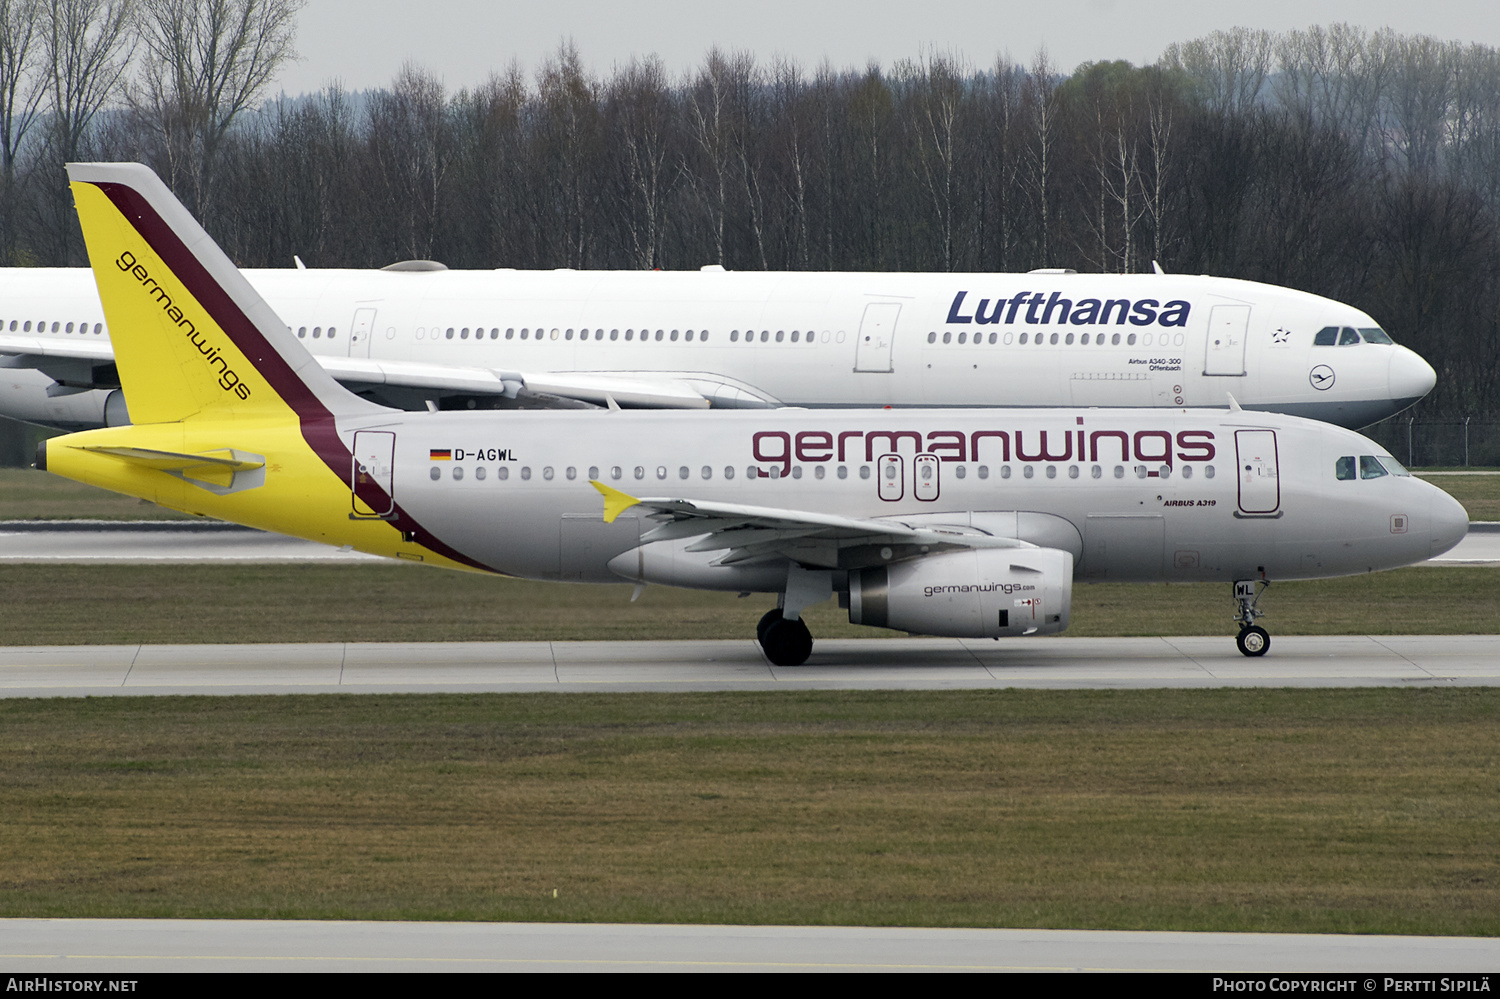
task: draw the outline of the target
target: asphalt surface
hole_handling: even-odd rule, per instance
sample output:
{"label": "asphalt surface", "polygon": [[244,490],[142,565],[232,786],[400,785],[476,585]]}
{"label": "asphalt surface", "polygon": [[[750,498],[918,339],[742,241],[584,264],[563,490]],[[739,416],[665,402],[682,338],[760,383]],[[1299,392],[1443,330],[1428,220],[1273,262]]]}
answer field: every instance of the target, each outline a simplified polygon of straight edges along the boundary
{"label": "asphalt surface", "polygon": [[1387,991],[1386,974],[1427,974],[1438,992],[1439,975],[1486,973],[1500,967],[1500,940],[1478,938],[980,929],[516,923],[320,922],[221,920],[60,920],[0,919],[0,971],[118,977],[155,972],[474,972],[478,971],[627,972],[991,971],[996,972],[1252,972],[1348,974],[1347,991]]}
{"label": "asphalt surface", "polygon": [[1270,653],[1257,659],[1241,656],[1230,637],[1098,638],[1051,637],[1000,641],[902,638],[819,640],[808,663],[799,667],[773,667],[751,640],[600,642],[408,643],[0,647],[0,697],[133,695],[437,692],[764,690],[783,689],[976,689],[1013,687],[1067,689],[1257,686],[1269,687],[1442,686],[1500,684],[1497,636],[1274,636]]}

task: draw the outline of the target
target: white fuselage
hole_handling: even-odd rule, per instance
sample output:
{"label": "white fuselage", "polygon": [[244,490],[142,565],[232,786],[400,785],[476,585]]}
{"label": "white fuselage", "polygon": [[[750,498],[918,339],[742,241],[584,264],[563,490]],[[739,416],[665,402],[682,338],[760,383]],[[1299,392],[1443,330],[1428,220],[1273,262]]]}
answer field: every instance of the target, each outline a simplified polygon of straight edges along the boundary
{"label": "white fuselage", "polygon": [[[1443,491],[1404,473],[1380,446],[1351,431],[1281,415],[1206,411],[947,411],[731,412],[707,419],[684,413],[439,413],[340,421],[340,436],[362,462],[375,446],[395,504],[418,530],[418,541],[460,553],[478,568],[530,578],[606,582],[623,578],[705,588],[774,591],[786,588],[787,554],[721,566],[722,550],[693,554],[690,538],[639,545],[654,524],[640,508],[606,524],[590,477],[636,496],[682,498],[978,531],[1072,553],[1077,580],[1180,581],[1313,578],[1365,572],[1417,562],[1456,544],[1468,526],[1463,509]],[[795,557],[804,565],[839,570],[848,555],[809,542]],[[1393,472],[1367,461],[1368,478],[1339,479],[1340,458],[1383,457]],[[920,557],[921,553],[895,551],[884,558]]]}
{"label": "white fuselage", "polygon": [[[244,274],[307,348],[346,385],[401,408],[463,408],[516,389],[602,405],[755,408],[785,405],[811,407],[1225,407],[1231,395],[1245,409],[1286,412],[1353,427],[1367,425],[1413,404],[1435,384],[1431,367],[1404,346],[1359,340],[1344,346],[1314,346],[1319,329],[1376,329],[1369,315],[1329,299],[1254,282],[1182,275],[734,273],[712,270],[697,272],[251,270]],[[73,429],[103,425],[111,370],[102,310],[88,269],[0,269],[0,355],[0,415]]]}

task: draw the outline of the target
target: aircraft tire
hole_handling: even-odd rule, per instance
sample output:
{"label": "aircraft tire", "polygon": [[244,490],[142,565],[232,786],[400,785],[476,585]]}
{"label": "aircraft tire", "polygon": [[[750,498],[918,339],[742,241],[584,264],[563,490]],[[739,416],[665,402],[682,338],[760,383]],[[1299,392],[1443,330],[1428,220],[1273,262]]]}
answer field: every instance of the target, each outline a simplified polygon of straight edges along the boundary
{"label": "aircraft tire", "polygon": [[1257,657],[1265,655],[1270,645],[1270,638],[1266,630],[1257,626],[1251,626],[1241,630],[1237,635],[1236,642],[1240,652],[1247,657]]}
{"label": "aircraft tire", "polygon": [[769,627],[783,619],[783,611],[779,608],[772,608],[760,619],[756,627],[757,640],[764,643],[765,636]]}
{"label": "aircraft tire", "polygon": [[765,655],[776,666],[799,666],[806,662],[811,653],[813,639],[805,623],[800,620],[791,621],[778,619],[765,629],[760,641]]}

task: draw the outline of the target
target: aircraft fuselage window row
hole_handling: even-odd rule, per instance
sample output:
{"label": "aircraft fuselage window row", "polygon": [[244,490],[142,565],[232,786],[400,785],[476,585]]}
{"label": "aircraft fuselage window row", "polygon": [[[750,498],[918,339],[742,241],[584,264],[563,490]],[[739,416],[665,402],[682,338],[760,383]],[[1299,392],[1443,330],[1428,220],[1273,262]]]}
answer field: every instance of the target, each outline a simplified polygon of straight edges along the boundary
{"label": "aircraft fuselage window row", "polygon": [[[324,334],[323,327],[313,327],[311,335],[315,339],[321,338]],[[304,326],[298,328],[297,337],[306,339],[308,332],[308,328]],[[327,339],[333,339],[336,335],[336,328],[331,326],[327,328],[326,335]]]}
{"label": "aircraft fuselage window row", "polygon": [[[1033,336],[1025,331],[1017,335],[1009,332],[1002,334],[990,332],[986,341],[985,333],[976,332],[972,336],[972,344],[978,346],[985,343],[1009,345],[1013,343],[1043,345],[1075,345],[1116,346],[1120,345],[1135,346],[1138,342],[1138,335],[1134,333],[1092,334],[1056,333],[1037,333]],[[1185,335],[1181,333],[1173,334],[1163,333],[1156,339],[1150,332],[1140,336],[1140,344],[1144,346],[1182,346],[1185,342]],[[945,331],[941,335],[941,343],[946,344],[954,343],[963,344],[969,343],[969,333]],[[939,342],[939,334],[932,330],[927,337],[927,343],[932,344]]]}
{"label": "aircraft fuselage window row", "polygon": [[[606,340],[606,329],[536,328],[506,328],[503,335],[506,340],[540,341],[545,339],[571,341]],[[430,330],[426,327],[418,327],[415,331],[415,339],[470,339],[472,328],[444,327],[433,326]],[[654,330],[654,340],[675,342],[681,339],[687,342],[706,342],[709,338],[709,330]],[[623,331],[623,340],[646,342],[653,339],[653,331],[646,329],[638,331],[632,328]],[[486,339],[486,329],[476,326],[472,331],[473,339],[477,341]],[[609,341],[622,340],[622,331],[618,329],[607,330]],[[497,327],[488,329],[488,340],[501,339],[501,330]]]}
{"label": "aircraft fuselage window row", "polygon": [[1360,455],[1356,460],[1356,456],[1343,456],[1336,459],[1335,465],[1336,479],[1343,481],[1358,479],[1372,479],[1392,475],[1409,477],[1410,473],[1397,461],[1390,456],[1379,457],[1368,455]]}
{"label": "aircraft fuselage window row", "polygon": [[1394,345],[1394,340],[1380,328],[1368,328],[1336,327],[1331,326],[1321,329],[1314,337],[1314,346],[1348,346],[1363,343]]}
{"label": "aircraft fuselage window row", "polygon": [[[86,334],[90,332],[90,324],[86,322],[75,323],[69,322],[51,321],[50,326],[50,332],[55,333],[61,332],[72,333]],[[27,321],[11,320],[8,327],[10,332],[33,332],[33,321]],[[39,333],[48,332],[48,321],[36,321],[34,330]],[[102,323],[93,323],[92,328],[92,334],[101,334],[104,328]],[[0,319],[0,329],[4,329],[6,324]]]}
{"label": "aircraft fuselage window row", "polygon": [[[1174,474],[1173,465],[1150,466],[1141,464],[1130,467],[1130,472],[1140,479],[1151,477],[1166,479]],[[1105,465],[1066,465],[1066,474],[1069,479],[1080,479],[1086,466],[1090,478],[1097,480],[1105,478]],[[784,478],[778,465],[746,467],[746,478]],[[1012,465],[995,466],[997,476],[1003,480],[1012,478]],[[636,481],[648,478],[647,466],[634,466],[631,473]],[[1050,464],[1044,466],[1046,479],[1056,479],[1062,466]],[[464,480],[465,466],[453,465],[450,474],[454,481]],[[627,471],[619,465],[609,469],[610,479],[622,480]],[[1113,465],[1113,479],[1124,479],[1128,473],[1125,465]],[[866,481],[872,477],[871,465],[859,465],[858,477]],[[814,465],[813,478],[821,480],[827,476],[827,465]],[[476,466],[473,473],[475,480],[485,480],[489,474],[486,466]],[[1022,477],[1028,479],[1036,477],[1036,466],[1027,464],[1022,466]],[[1194,477],[1194,466],[1185,464],[1176,472],[1186,479]],[[668,466],[656,466],[653,474],[657,480],[669,478]],[[676,471],[677,479],[688,480],[692,474],[689,466],[679,466]],[[510,466],[498,466],[496,477],[502,481],[510,479]],[[789,476],[794,479],[803,479],[804,466],[792,465]],[[840,480],[849,478],[849,465],[837,465],[836,476]],[[966,479],[968,465],[958,464],[953,473],[957,479]],[[977,478],[988,479],[991,475],[991,466],[978,465]],[[434,465],[430,470],[430,480],[439,481],[442,477],[442,466]],[[704,464],[699,473],[703,480],[713,479],[713,468]],[[523,465],[519,470],[519,479],[532,479],[532,468]],[[600,468],[592,465],[588,470],[588,480],[600,480]],[[554,479],[554,467],[547,466],[542,469],[542,479],[548,481]],[[1201,470],[1205,478],[1215,478],[1215,466],[1205,465]],[[565,478],[572,481],[577,478],[577,468],[570,466],[565,469]],[[725,479],[735,479],[735,467],[726,465],[722,474]],[[1354,460],[1341,458],[1338,465],[1340,479],[1354,477],[1344,474],[1344,462]],[[887,465],[887,478],[898,474],[894,465]],[[1361,477],[1370,478],[1388,473],[1383,469]],[[1365,460],[1379,464],[1376,459],[1366,456]]]}

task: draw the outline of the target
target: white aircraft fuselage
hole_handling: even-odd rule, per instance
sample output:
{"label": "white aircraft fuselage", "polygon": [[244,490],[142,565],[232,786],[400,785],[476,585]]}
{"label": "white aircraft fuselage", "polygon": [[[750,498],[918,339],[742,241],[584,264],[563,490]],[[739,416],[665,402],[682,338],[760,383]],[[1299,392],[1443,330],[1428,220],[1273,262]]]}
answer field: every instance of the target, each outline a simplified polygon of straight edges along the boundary
{"label": "white aircraft fuselage", "polygon": [[[1227,407],[1231,395],[1243,408],[1305,416],[1353,428],[1376,422],[1413,404],[1432,388],[1436,375],[1421,357],[1388,339],[1369,315],[1330,299],[1255,282],[1187,275],[776,273],[709,270],[695,272],[250,270],[244,276],[334,378],[370,399],[405,409],[580,405],[663,408],[880,407]],[[0,415],[70,429],[119,424],[127,419],[97,292],[88,269],[0,269],[0,389]]]}

